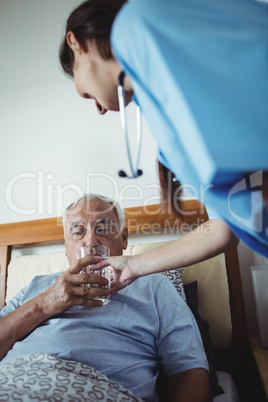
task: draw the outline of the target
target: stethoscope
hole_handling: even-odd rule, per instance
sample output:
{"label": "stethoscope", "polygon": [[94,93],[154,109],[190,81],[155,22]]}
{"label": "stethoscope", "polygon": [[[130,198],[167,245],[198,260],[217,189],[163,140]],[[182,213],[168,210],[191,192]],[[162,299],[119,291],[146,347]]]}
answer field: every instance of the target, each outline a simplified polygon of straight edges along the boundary
{"label": "stethoscope", "polygon": [[124,135],[125,136],[127,152],[128,156],[131,174],[130,177],[124,170],[120,170],[118,173],[120,177],[135,178],[139,177],[143,174],[142,170],[138,168],[139,166],[141,151],[142,132],[141,127],[141,113],[140,108],[141,107],[137,106],[137,140],[138,148],[137,153],[136,170],[134,168],[131,155],[129,142],[128,133],[126,122],[125,103],[125,94],[124,87],[123,83],[124,83],[125,74],[122,70],[118,78],[118,85],[117,89],[119,105],[121,124]]}

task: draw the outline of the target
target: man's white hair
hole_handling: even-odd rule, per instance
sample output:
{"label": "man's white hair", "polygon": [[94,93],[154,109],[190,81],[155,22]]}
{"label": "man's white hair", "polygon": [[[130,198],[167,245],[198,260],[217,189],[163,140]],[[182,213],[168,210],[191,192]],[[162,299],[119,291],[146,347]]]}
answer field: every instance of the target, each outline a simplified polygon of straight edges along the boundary
{"label": "man's white hair", "polygon": [[78,198],[72,203],[67,207],[63,213],[62,220],[65,238],[66,238],[67,230],[67,217],[69,210],[76,206],[80,201],[85,199],[92,200],[98,199],[112,206],[115,210],[119,223],[121,231],[125,225],[125,216],[123,208],[121,207],[119,203],[112,199],[108,197],[99,194],[91,193],[85,193]]}

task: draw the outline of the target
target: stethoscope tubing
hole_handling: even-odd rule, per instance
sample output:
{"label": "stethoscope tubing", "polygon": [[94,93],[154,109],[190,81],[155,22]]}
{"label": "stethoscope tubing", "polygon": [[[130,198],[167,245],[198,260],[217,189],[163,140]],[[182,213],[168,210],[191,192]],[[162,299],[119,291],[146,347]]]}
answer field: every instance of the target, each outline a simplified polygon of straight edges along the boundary
{"label": "stethoscope tubing", "polygon": [[130,148],[128,132],[126,120],[125,105],[125,93],[123,84],[125,73],[122,71],[119,76],[118,81],[118,85],[117,90],[119,105],[120,116],[122,129],[125,139],[131,174],[131,176],[127,175],[122,169],[119,173],[120,177],[136,178],[140,176],[142,172],[139,168],[140,159],[141,153],[142,131],[141,122],[141,111],[138,105],[136,110],[137,128],[137,152],[136,169],[134,169]]}

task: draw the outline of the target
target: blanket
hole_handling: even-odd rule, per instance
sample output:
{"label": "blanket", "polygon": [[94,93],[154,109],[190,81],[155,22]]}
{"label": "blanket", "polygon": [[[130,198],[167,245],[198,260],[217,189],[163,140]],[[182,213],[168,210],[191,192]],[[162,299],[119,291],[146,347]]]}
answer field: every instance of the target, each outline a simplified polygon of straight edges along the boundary
{"label": "blanket", "polygon": [[39,353],[41,354],[28,355],[6,364],[0,365],[0,401],[20,401],[24,402],[51,401],[69,401],[76,402],[83,401],[128,402],[143,402],[140,398],[136,397],[133,393],[120,385],[112,381],[107,377],[93,368],[81,363],[62,359],[57,356]]}

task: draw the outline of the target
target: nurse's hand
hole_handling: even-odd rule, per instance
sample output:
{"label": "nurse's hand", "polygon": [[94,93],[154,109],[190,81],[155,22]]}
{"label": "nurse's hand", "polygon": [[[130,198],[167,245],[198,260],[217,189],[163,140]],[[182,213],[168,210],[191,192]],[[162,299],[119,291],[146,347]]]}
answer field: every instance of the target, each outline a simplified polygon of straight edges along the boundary
{"label": "nurse's hand", "polygon": [[133,256],[117,256],[115,257],[111,257],[102,261],[95,266],[95,269],[99,268],[103,268],[107,266],[112,266],[113,270],[111,274],[111,295],[115,294],[121,289],[127,286],[137,279],[140,275],[138,274],[138,270],[137,257]]}

